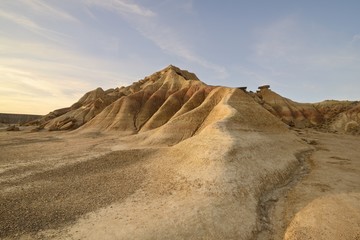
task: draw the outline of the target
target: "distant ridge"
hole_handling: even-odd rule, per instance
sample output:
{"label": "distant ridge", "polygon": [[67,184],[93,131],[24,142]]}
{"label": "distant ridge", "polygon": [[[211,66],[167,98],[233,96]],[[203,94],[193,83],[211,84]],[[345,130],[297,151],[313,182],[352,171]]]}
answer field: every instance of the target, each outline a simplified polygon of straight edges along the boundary
{"label": "distant ridge", "polygon": [[39,119],[43,116],[42,115],[24,114],[20,114],[4,113],[0,113],[0,123],[7,124],[25,124],[25,123]]}
{"label": "distant ridge", "polygon": [[265,108],[289,126],[297,128],[314,128],[320,130],[334,132],[342,132],[354,134],[360,134],[360,101],[331,101],[327,100],[319,103],[299,103],[283,97],[276,93],[270,90],[270,86],[267,87],[261,86],[255,95],[253,95],[258,102]]}

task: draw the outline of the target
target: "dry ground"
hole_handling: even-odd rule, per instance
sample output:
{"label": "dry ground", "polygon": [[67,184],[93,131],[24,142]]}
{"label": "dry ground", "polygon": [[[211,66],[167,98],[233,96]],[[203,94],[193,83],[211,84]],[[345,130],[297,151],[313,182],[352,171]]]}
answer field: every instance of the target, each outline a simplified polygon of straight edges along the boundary
{"label": "dry ground", "polygon": [[[360,239],[360,140],[358,136],[328,134],[310,131],[298,132],[301,138],[302,137],[313,144],[316,150],[308,160],[309,173],[286,193],[280,200],[277,207],[272,212],[274,219],[283,222],[273,229],[277,233],[275,239],[282,239],[285,230],[285,235],[284,239],[317,239],[321,240],[330,239],[355,240]],[[286,231],[283,226],[287,226]]]}
{"label": "dry ground", "polygon": [[[73,135],[57,132],[43,132],[37,133],[0,131],[0,239],[240,239],[308,239],[359,239],[360,219],[360,137],[304,131],[297,132],[298,138],[292,133],[274,134],[255,132],[239,132],[227,133],[213,126],[210,134],[198,135],[171,147],[142,147],[125,142],[114,135]],[[315,148],[314,153],[300,166],[294,155]],[[264,194],[268,205],[265,212],[259,211]],[[300,138],[311,145],[302,144]]]}

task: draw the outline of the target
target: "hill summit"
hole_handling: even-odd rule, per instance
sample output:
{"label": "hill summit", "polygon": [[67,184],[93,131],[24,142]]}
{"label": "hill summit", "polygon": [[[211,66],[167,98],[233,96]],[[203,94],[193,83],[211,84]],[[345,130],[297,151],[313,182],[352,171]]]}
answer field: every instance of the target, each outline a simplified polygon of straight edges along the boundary
{"label": "hill summit", "polygon": [[[105,90],[98,88],[85,94],[81,99],[70,107],[56,110],[51,112],[34,123],[39,124],[39,129],[57,130],[98,131],[116,131],[122,135],[130,135],[148,131],[161,127],[167,124],[190,130],[181,138],[186,138],[194,134],[203,128],[209,120],[208,117],[219,103],[237,96],[241,96],[242,100],[234,104],[233,108],[237,109],[244,104],[255,104],[259,112],[253,113],[260,117],[269,112],[278,119],[289,126],[299,128],[310,127],[335,132],[347,132],[355,134],[360,133],[360,103],[345,101],[327,101],[315,104],[303,103],[298,103],[283,97],[270,90],[270,85],[260,86],[257,92],[247,92],[245,87],[233,88],[210,86],[199,80],[195,74],[172,65],[171,65],[126,87]],[[243,109],[242,114],[250,118],[242,120],[247,124],[255,117],[249,115],[249,109]]]}

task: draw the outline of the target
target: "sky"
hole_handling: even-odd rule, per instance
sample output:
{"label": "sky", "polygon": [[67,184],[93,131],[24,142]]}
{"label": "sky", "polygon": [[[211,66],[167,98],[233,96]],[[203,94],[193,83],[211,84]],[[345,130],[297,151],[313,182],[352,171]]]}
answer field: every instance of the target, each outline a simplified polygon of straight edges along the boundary
{"label": "sky", "polygon": [[256,91],[257,87],[264,84],[270,84],[272,90],[283,96],[299,102],[317,102],[328,99],[345,100],[360,100],[360,0],[348,0],[217,0],[0,0],[0,112],[11,113],[46,114],[52,110],[70,106],[87,92],[98,87],[105,89],[129,85],[171,64],[194,73],[206,84],[234,87],[248,86],[248,90]]}

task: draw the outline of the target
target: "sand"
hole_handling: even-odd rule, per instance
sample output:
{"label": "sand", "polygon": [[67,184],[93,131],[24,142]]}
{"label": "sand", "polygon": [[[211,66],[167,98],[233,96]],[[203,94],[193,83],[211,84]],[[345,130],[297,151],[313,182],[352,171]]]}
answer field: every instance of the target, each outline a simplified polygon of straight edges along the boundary
{"label": "sand", "polygon": [[[0,131],[1,197],[0,231],[2,239],[205,239],[254,239],[324,239],[358,239],[360,222],[359,193],[360,160],[358,148],[360,142],[358,137],[305,131],[291,132],[281,134],[261,132],[234,131],[227,133],[219,125],[207,130],[213,137],[202,138],[201,134],[170,147],[140,147],[111,135],[74,135],[57,132],[41,132],[37,133]],[[259,210],[264,194],[272,195],[274,202],[264,214]],[[311,150],[315,150],[303,164],[299,163],[294,154]],[[295,170],[309,168],[301,172]],[[284,188],[280,183],[287,183]],[[264,227],[264,219],[268,224]]]}

